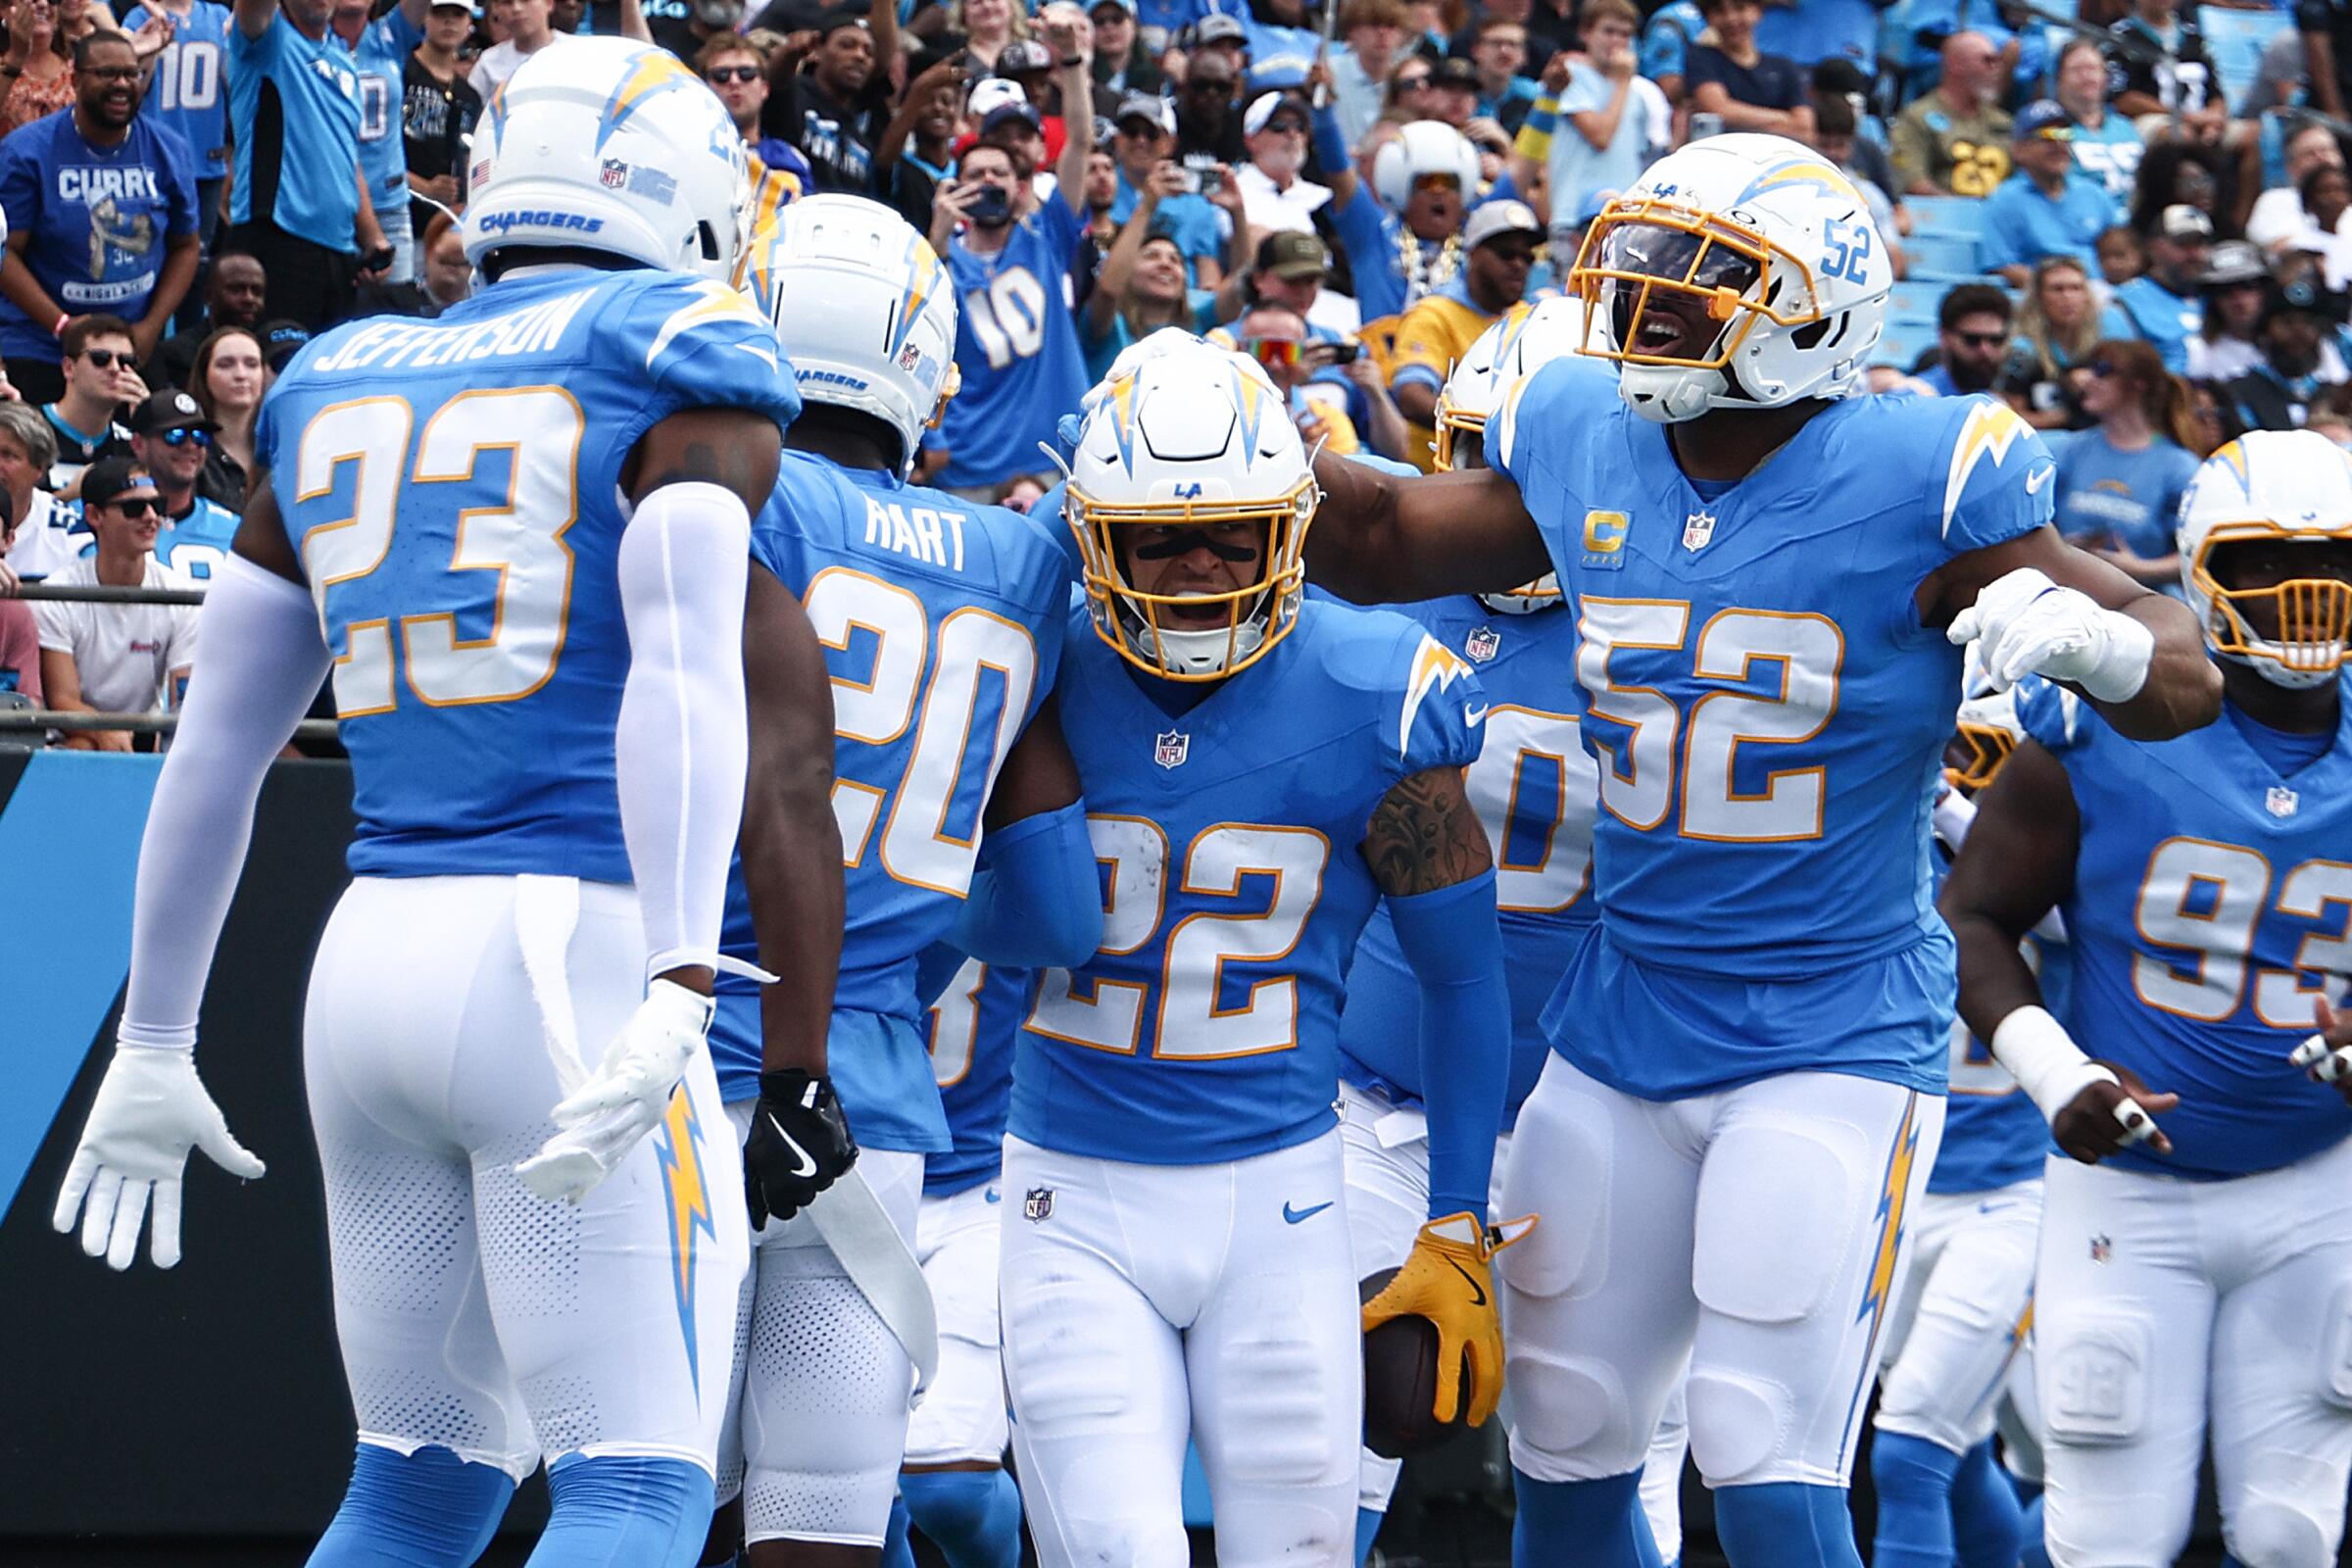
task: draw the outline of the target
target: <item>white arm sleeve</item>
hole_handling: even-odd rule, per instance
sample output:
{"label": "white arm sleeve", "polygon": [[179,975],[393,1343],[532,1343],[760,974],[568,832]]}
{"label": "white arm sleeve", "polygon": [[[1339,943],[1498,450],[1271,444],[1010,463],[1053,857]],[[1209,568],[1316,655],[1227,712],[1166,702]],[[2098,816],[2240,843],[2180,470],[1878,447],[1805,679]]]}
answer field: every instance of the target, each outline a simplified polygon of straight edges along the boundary
{"label": "white arm sleeve", "polygon": [[617,577],[632,656],[616,730],[616,774],[622,829],[639,895],[649,955],[648,976],[687,964],[716,965],[726,882],[741,821],[749,755],[742,635],[749,567],[750,516],[740,497],[715,483],[690,482],[662,485],[639,504],[622,537]]}
{"label": "white arm sleeve", "polygon": [[213,570],[200,619],[202,631],[178,728],[159,779],[142,840],[135,886],[133,937],[127,997],[119,1038],[124,1045],[192,1048],[205,981],[250,839],[255,799],[270,762],[285,745],[327,675],[329,661],[312,600],[305,589],[233,554]]}

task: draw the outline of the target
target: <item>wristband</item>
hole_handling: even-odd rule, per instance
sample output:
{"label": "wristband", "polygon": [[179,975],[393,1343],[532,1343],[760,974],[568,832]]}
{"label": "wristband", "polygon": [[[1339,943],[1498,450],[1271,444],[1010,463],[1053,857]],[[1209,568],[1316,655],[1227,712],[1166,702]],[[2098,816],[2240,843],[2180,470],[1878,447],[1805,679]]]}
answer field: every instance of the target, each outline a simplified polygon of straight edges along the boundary
{"label": "wristband", "polygon": [[2029,1004],[2010,1013],[1995,1029],[1989,1045],[1995,1059],[2013,1075],[2049,1122],[2086,1087],[2097,1082],[2117,1083],[2114,1072],[2091,1061],[2078,1047],[2062,1024],[2042,1006]]}
{"label": "wristband", "polygon": [[2106,611],[2102,625],[2108,636],[2093,668],[2080,677],[2078,682],[2087,694],[2103,702],[2119,703],[2131,700],[2143,688],[2154,653],[2153,633],[2142,623],[2124,612]]}

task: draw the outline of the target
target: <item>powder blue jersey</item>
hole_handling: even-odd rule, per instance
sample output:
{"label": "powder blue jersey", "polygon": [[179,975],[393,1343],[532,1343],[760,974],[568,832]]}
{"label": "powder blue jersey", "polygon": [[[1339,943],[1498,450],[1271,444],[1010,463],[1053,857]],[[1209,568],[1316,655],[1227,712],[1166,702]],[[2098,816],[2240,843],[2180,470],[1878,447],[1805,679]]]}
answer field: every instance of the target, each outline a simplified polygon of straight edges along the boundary
{"label": "powder blue jersey", "polygon": [[616,587],[620,466],[649,426],[685,408],[744,408],[785,425],[798,412],[800,397],[769,323],[726,285],[660,271],[569,271],[496,283],[430,321],[382,317],[344,324],[310,342],[273,385],[260,413],[255,441],[336,659],[331,684],[355,774],[353,872],[379,875],[544,873],[630,883],[614,781],[614,728],[630,658]]}
{"label": "powder blue jersey", "polygon": [[[1490,704],[1482,752],[1467,771],[1467,791],[1494,853],[1498,906],[1513,1022],[1512,1062],[1503,1125],[1510,1125],[1549,1054],[1539,1020],[1576,947],[1598,913],[1590,892],[1591,848],[1596,785],[1594,765],[1579,742],[1574,700],[1575,616],[1562,607],[1518,615],[1494,613],[1470,595],[1396,607],[1476,670]],[[1392,1103],[1415,1103],[1422,1094],[1419,1025],[1420,993],[1384,905],[1369,921],[1349,972],[1341,1028],[1343,1077],[1382,1091]]]}
{"label": "powder blue jersey", "polygon": [[1034,995],[1034,972],[965,960],[927,1013],[930,1058],[953,1147],[926,1159],[924,1186],[926,1197],[947,1197],[995,1178],[1000,1170],[1013,1071],[1013,1044]]}
{"label": "powder blue jersey", "polygon": [[406,144],[403,132],[404,72],[406,60],[423,39],[423,29],[410,21],[398,6],[366,26],[356,44],[347,46],[358,71],[359,161],[379,217],[406,200]]}
{"label": "powder blue jersey", "polygon": [[2177,375],[2187,373],[2187,340],[2203,328],[2202,296],[2174,294],[2152,275],[2141,275],[2119,285],[2101,322],[2100,333],[2105,338],[2146,340],[2161,356],[2168,370]]}
{"label": "powder blue jersey", "polygon": [[[836,993],[831,1074],[855,1133],[871,1147],[929,1152],[947,1147],[947,1131],[924,1054],[914,979],[916,956],[953,926],[972,878],[985,802],[1005,757],[1054,681],[1071,578],[1068,558],[1038,522],[1001,508],[973,506],[875,470],[851,469],[808,453],[785,451],[772,499],[754,525],[753,556],[802,598],[828,656],[836,719],[834,808],[844,851],[847,914]],[[722,975],[710,1042],[724,1099],[756,1094],[760,1052],[756,987]],[[758,957],[748,894],[738,865],[730,880],[722,950],[746,960]],[[859,1015],[893,1021],[891,1027],[851,1021]],[[850,1030],[863,1030],[879,1043],[861,1046]]]}
{"label": "powder blue jersey", "polygon": [[[1668,1099],[1793,1070],[1836,1070],[1941,1092],[1953,985],[1951,938],[1932,904],[1930,809],[1960,689],[1960,651],[1917,615],[1920,583],[1952,557],[2018,537],[2049,522],[2049,459],[2034,432],[1991,399],[1855,398],[1827,406],[1749,478],[1701,492],[1683,475],[1664,426],[1634,416],[1607,375],[1559,360],[1520,384],[1490,428],[1489,450],[1521,490],[1578,616],[1581,739],[1599,766],[1593,883],[1603,908],[1599,937],[1582,945],[1545,1020],[1555,1044],[1585,1070],[1630,1094]],[[1640,1005],[1628,1027],[1585,1027]]]}
{"label": "powder blue jersey", "polygon": [[184,16],[164,7],[135,6],[123,17],[122,27],[133,32],[153,14],[169,15],[175,24],[172,40],[155,59],[140,118],[164,123],[176,131],[194,155],[193,177],[202,180],[225,178],[228,168],[225,67],[227,33],[233,22],[229,9],[214,0],[192,0]]}
{"label": "powder blue jersey", "polygon": [[1079,406],[1087,385],[1074,313],[1067,302],[1067,273],[1081,230],[1079,220],[1066,202],[1054,195],[1015,225],[1004,249],[986,258],[956,241],[946,257],[962,313],[955,356],[962,378],[957,395],[949,402],[938,435],[951,454],[938,482],[946,488],[993,485],[1020,474],[1050,471],[1054,464],[1037,446],[1054,440],[1056,419]]}
{"label": "powder blue jersey", "polygon": [[2062,906],[2076,954],[2073,995],[2063,1019],[2085,1054],[2132,1068],[2154,1090],[2180,1093],[2182,1102],[2160,1120],[2175,1149],[2169,1157],[2135,1147],[2111,1157],[2123,1166],[2194,1178],[2225,1177],[2281,1167],[2331,1146],[2352,1131],[2352,1111],[2332,1088],[2312,1083],[2286,1057],[2314,1030],[2313,998],[2341,1002],[2352,985],[2352,938],[2346,935],[2346,908],[2352,902],[2352,700],[2344,703],[2332,748],[2284,775],[2243,734],[2234,709],[2207,727],[2158,744],[2125,739],[2044,685],[2019,703],[2028,733],[2054,754],[2066,771],[2081,818],[2073,888]]}
{"label": "powder blue jersey", "polygon": [[360,120],[360,77],[350,53],[332,33],[315,40],[298,30],[282,12],[274,14],[260,38],[250,38],[232,24],[226,43],[231,123],[249,126],[275,123],[277,135],[246,137],[236,142],[229,220],[235,224],[262,220],[328,249],[356,255],[357,173]]}
{"label": "powder blue jersey", "polygon": [[1396,782],[1429,768],[1464,766],[1479,755],[1487,700],[1471,667],[1404,616],[1308,600],[1294,630],[1257,662],[1211,688],[1190,710],[1166,710],[1200,690],[1143,677],[1098,638],[1083,608],[1071,616],[1060,710],[1088,801],[1090,837],[1105,874],[1105,929],[1099,952],[1079,970],[1048,969],[1018,1044],[1009,1129],[1033,1145],[1110,1160],[1197,1165],[1239,1159],[1311,1139],[1336,1125],[1339,1010],[1348,963],[1380,893],[1360,847],[1376,806]]}
{"label": "powder blue jersey", "polygon": [[167,519],[161,527],[153,550],[157,561],[177,572],[200,581],[209,579],[216,564],[229,552],[241,520],[237,514],[202,496],[197,496],[189,515],[175,520]]}

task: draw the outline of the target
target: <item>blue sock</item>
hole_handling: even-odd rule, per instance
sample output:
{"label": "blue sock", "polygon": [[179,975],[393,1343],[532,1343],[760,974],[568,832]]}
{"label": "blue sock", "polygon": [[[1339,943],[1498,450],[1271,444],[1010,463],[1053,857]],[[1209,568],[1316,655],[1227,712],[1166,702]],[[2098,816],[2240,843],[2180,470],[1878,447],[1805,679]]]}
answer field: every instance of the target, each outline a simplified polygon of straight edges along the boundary
{"label": "blue sock", "polygon": [[1952,1530],[1960,1568],[2014,1568],[2019,1559],[2023,1534],[2023,1508],[1994,1452],[1994,1440],[1988,1438],[1964,1456],[1951,1490]]}
{"label": "blue sock", "polygon": [[550,1519],[525,1568],[692,1568],[707,1537],[713,1503],[713,1478],[699,1467],[681,1460],[626,1456],[587,1457],[572,1452],[549,1466]]}
{"label": "blue sock", "polygon": [[1513,1468],[1517,1512],[1513,1533],[1513,1563],[1519,1568],[1544,1568],[1573,1559],[1582,1568],[1659,1568],[1659,1555],[1640,1502],[1641,1471],[1596,1480],[1560,1483],[1540,1482]]}
{"label": "blue sock", "polygon": [[466,1462],[445,1447],[427,1446],[407,1457],[374,1444],[358,1446],[352,1479],[340,1508],[309,1559],[312,1568],[467,1568],[487,1545],[514,1490],[514,1483],[497,1467]]}
{"label": "blue sock", "polygon": [[1861,1568],[1845,1488],[1789,1483],[1723,1487],[1713,1493],[1718,1538],[1731,1568]]}
{"label": "blue sock", "polygon": [[905,1498],[903,1494],[894,1496],[882,1551],[882,1568],[916,1568],[908,1537],[909,1515]]}
{"label": "blue sock", "polygon": [[1880,1430],[1874,1436],[1870,1469],[1877,1499],[1877,1522],[1872,1568],[1950,1568],[1956,1551],[1953,1513],[1953,1481],[1963,1461],[1962,1456],[1923,1438]]}
{"label": "blue sock", "polygon": [[1356,1521],[1354,1562],[1360,1565],[1367,1561],[1385,1518],[1385,1511],[1358,1507]]}
{"label": "blue sock", "polygon": [[2021,1568],[2052,1568],[2044,1541],[2044,1499],[2037,1494],[2027,1506],[2022,1517],[2023,1543],[2020,1557]]}
{"label": "blue sock", "polygon": [[982,1471],[932,1471],[902,1474],[900,1484],[911,1523],[939,1547],[953,1568],[1019,1568],[1021,1505],[1017,1486],[1010,1475],[1001,1468]]}

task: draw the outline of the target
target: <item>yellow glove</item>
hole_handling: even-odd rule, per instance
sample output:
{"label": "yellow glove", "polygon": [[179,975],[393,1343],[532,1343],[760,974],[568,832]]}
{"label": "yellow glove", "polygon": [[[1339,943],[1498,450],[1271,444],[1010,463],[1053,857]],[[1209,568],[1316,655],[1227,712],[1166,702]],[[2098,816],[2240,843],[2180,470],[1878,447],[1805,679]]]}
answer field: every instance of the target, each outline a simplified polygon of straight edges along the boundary
{"label": "yellow glove", "polygon": [[1438,1374],[1432,1414],[1440,1422],[1452,1422],[1463,1407],[1462,1374],[1465,1359],[1469,1367],[1468,1423],[1481,1426],[1494,1411],[1503,1384],[1503,1348],[1490,1266],[1494,1253],[1523,1238],[1536,1224],[1533,1216],[1489,1228],[1467,1211],[1429,1221],[1422,1228],[1407,1258],[1386,1287],[1360,1309],[1364,1333],[1399,1316],[1419,1316],[1434,1325],[1439,1337]]}

